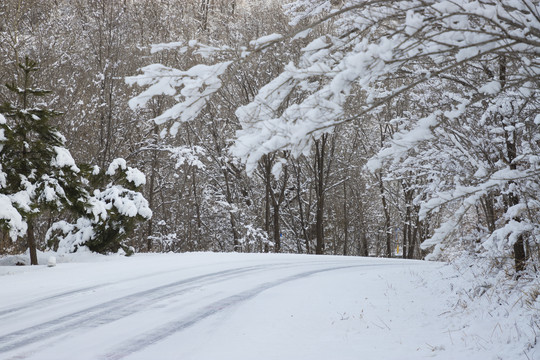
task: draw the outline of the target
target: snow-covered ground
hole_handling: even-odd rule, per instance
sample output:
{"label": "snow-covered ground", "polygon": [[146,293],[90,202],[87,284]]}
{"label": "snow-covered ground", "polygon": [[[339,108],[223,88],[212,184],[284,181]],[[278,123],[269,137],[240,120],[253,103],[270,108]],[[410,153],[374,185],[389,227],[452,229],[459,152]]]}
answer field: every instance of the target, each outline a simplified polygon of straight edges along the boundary
{"label": "snow-covered ground", "polygon": [[[187,254],[138,254],[132,257],[85,255],[58,257],[58,266],[0,266],[0,359],[280,359],[340,360],[355,359],[540,359],[540,348],[533,343],[539,339],[535,311],[540,310],[540,297],[528,307],[498,303],[501,299],[481,293],[482,287],[470,287],[474,274],[460,273],[450,266],[432,262],[346,257],[288,255],[191,253]],[[492,286],[486,283],[486,294]]]}

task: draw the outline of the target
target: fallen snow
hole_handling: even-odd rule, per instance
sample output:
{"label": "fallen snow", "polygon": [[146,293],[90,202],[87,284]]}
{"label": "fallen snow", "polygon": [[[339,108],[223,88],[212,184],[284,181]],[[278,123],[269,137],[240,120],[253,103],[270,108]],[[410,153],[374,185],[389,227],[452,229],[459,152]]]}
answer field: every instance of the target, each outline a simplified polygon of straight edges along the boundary
{"label": "fallen snow", "polygon": [[[528,324],[532,317],[513,304],[497,312],[493,297],[478,305],[463,298],[463,291],[470,288],[475,274],[459,273],[453,268],[440,263],[368,258],[293,255],[196,253],[188,254],[138,254],[132,257],[94,255],[89,253],[58,255],[40,252],[40,266],[27,267],[0,266],[0,359],[311,359],[420,359],[428,357],[439,359],[539,359],[540,349],[531,347],[525,355],[524,348],[534,335]],[[48,256],[56,256],[57,267],[45,267]],[[9,258],[0,258],[0,264],[9,262]],[[533,306],[540,306],[540,299]]]}

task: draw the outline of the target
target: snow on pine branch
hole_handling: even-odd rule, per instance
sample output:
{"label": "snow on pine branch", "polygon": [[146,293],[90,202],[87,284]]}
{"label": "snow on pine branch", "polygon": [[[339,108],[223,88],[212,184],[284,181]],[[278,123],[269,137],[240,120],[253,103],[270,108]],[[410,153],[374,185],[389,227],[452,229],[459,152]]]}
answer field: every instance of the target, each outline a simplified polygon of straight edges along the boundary
{"label": "snow on pine branch", "polygon": [[[81,217],[73,224],[64,221],[60,221],[53,224],[46,234],[46,241],[55,238],[58,240],[58,253],[68,253],[76,251],[78,247],[86,245],[86,243],[95,239],[103,228],[110,230],[115,227],[122,226],[120,219],[133,218],[137,217],[149,220],[152,216],[152,212],[147,201],[141,193],[127,189],[119,185],[108,185],[106,189],[102,190],[95,190],[93,194],[88,200],[89,207],[86,216]],[[120,233],[126,232],[121,227]]]}
{"label": "snow on pine branch", "polygon": [[122,158],[117,158],[112,161],[107,170],[105,174],[109,176],[113,176],[120,170],[125,173],[127,181],[133,183],[137,187],[141,186],[146,184],[146,178],[144,174],[138,169],[127,166],[126,160]]}
{"label": "snow on pine branch", "polygon": [[62,254],[75,252],[78,248],[82,246],[87,242],[91,240],[95,237],[95,233],[93,224],[91,220],[87,218],[79,218],[75,224],[71,224],[65,221],[59,221],[54,223],[48,230],[44,239],[48,241],[53,238],[53,234],[60,233],[55,237],[58,237],[59,245],[57,250],[58,254]]}
{"label": "snow on pine branch", "polygon": [[8,196],[0,193],[0,224],[5,224],[9,230],[9,234],[10,238],[14,240],[23,235],[26,234],[27,228],[27,223],[23,219],[21,215],[17,209],[13,205],[12,199]]}
{"label": "snow on pine branch", "polygon": [[110,231],[115,228],[120,227],[119,232],[124,234],[123,223],[127,219],[143,218],[149,220],[152,216],[152,212],[147,201],[140,192],[127,189],[120,185],[109,184],[105,189],[101,190],[96,189],[88,200],[87,214],[78,219],[72,224],[65,221],[60,221],[53,224],[46,234],[46,242],[54,238],[58,240],[58,253],[68,253],[73,252],[90,241],[95,240],[103,229]]}
{"label": "snow on pine branch", "polygon": [[56,154],[55,158],[52,159],[51,164],[54,167],[60,168],[67,167],[71,169],[75,173],[79,173],[80,169],[76,165],[75,161],[68,150],[64,147],[54,146],[53,148]]}

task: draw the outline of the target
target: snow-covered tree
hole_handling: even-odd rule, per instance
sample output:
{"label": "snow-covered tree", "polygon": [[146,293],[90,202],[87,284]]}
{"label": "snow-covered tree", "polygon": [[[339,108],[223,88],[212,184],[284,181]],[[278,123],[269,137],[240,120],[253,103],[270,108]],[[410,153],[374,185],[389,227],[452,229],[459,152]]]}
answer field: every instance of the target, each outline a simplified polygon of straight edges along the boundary
{"label": "snow-covered tree", "polygon": [[[145,183],[145,175],[136,169],[129,167],[124,159],[117,159],[104,171],[84,165],[77,165],[65,145],[66,140],[51,123],[53,118],[62,114],[48,108],[46,103],[36,101],[51,92],[32,86],[33,74],[39,70],[36,62],[26,58],[24,63],[20,64],[20,84],[14,83],[8,84],[8,88],[16,95],[14,101],[0,105],[0,205],[0,224],[14,240],[25,236],[30,253],[31,264],[37,264],[37,252],[36,225],[38,220],[46,215],[66,219],[56,222],[48,233],[48,239],[59,230],[63,237],[60,242],[62,249],[69,251],[76,250],[77,246],[87,246],[91,251],[104,252],[117,251],[121,247],[128,248],[121,242],[129,235],[137,221],[149,219],[152,214],[147,202],[139,191]],[[76,224],[70,224],[66,221],[75,216]]]}
{"label": "snow-covered tree", "polygon": [[[133,81],[148,88],[131,102],[142,106],[154,95],[176,96],[177,104],[155,119],[160,123],[171,122],[173,134],[181,122],[190,121],[198,116],[222,85],[221,77],[252,56],[271,51],[272,47],[284,41],[315,37],[302,51],[297,61],[286,64],[282,72],[260,89],[253,100],[235,111],[241,126],[232,152],[245,163],[248,173],[252,173],[266,154],[281,152],[296,157],[308,154],[316,143],[340,124],[370,122],[379,114],[386,112],[385,122],[395,128],[382,144],[383,148],[367,165],[373,171],[389,166],[404,174],[400,161],[408,164],[409,177],[420,171],[425,185],[413,203],[419,205],[420,220],[431,212],[453,206],[453,213],[422,247],[435,246],[435,254],[439,253],[446,239],[454,233],[469,210],[492,196],[499,196],[503,203],[493,235],[481,239],[486,247],[512,250],[517,271],[524,269],[527,244],[538,246],[537,192],[534,184],[538,184],[538,139],[530,134],[538,133],[539,114],[538,93],[539,85],[540,13],[538,1],[524,0],[478,2],[473,0],[443,1],[425,0],[375,1],[353,0],[346,1],[298,0],[287,6],[296,30],[287,34],[272,34],[255,40],[236,57],[228,48],[208,48],[196,42],[174,45],[194,48],[202,54],[218,53],[217,62],[193,67],[183,71],[156,65],[143,69],[144,74]],[[407,105],[405,111],[391,111],[397,101]],[[329,30],[317,37],[315,30],[330,24]],[[419,170],[440,163],[441,171]],[[477,128],[474,124],[486,124],[491,130]]]}
{"label": "snow-covered tree", "polygon": [[32,86],[32,74],[38,70],[37,64],[27,57],[24,63],[19,64],[22,84],[12,83],[7,86],[18,98],[11,103],[5,103],[0,106],[0,114],[3,114],[0,123],[2,134],[0,138],[0,165],[3,172],[0,189],[5,207],[3,211],[12,217],[6,221],[12,236],[25,235],[28,246],[32,265],[37,265],[36,244],[34,229],[35,219],[47,210],[58,212],[65,208],[80,209],[85,206],[87,196],[80,170],[64,145],[66,140],[51,124],[51,119],[60,114],[47,108],[46,104],[39,103],[31,97],[42,97],[50,92]]}
{"label": "snow-covered tree", "polygon": [[[0,163],[0,226],[5,229],[7,229],[11,238],[16,239],[26,233],[27,225],[16,206],[15,201],[12,197],[5,193],[7,190],[7,175],[2,168],[2,163]],[[0,153],[3,151],[4,143],[7,139],[5,136],[6,129],[5,129],[7,121],[5,117],[0,113]]]}

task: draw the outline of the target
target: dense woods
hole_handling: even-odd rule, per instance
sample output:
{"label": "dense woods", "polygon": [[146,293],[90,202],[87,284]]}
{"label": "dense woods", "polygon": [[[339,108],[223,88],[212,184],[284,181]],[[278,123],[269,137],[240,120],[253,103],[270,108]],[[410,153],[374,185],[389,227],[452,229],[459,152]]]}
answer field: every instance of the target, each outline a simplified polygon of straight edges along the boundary
{"label": "dense woods", "polygon": [[[70,252],[85,244],[97,251],[175,252],[192,251],[285,252],[296,253],[450,259],[464,252],[511,264],[519,271],[540,263],[540,123],[539,98],[540,6],[538,1],[401,1],[129,0],[4,0],[0,5],[0,84],[12,84],[0,90],[0,171],[0,254],[24,252],[32,243],[39,249],[50,247]],[[41,201],[36,189],[53,170],[25,168],[15,172],[7,136],[20,118],[32,123],[30,109],[56,109],[45,119],[58,136],[53,146],[61,147],[65,166],[75,172],[65,184],[78,185],[76,200]],[[40,94],[28,105],[25,88]],[[50,165],[55,151],[40,159]],[[28,201],[19,199],[24,189]],[[31,83],[26,79],[31,66]]]}

